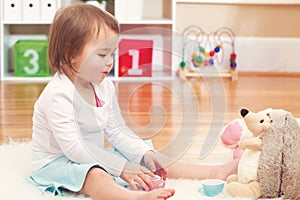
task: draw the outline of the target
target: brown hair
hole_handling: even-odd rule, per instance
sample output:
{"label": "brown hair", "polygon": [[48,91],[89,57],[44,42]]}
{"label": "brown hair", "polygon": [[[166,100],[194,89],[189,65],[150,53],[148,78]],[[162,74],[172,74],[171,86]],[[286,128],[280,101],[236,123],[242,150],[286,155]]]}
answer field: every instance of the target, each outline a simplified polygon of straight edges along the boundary
{"label": "brown hair", "polygon": [[62,65],[67,65],[73,70],[71,59],[77,56],[82,53],[84,47],[88,40],[99,35],[101,30],[105,35],[108,31],[112,31],[118,35],[120,31],[118,22],[112,15],[107,12],[100,9],[94,6],[83,3],[79,3],[62,9],[57,12],[54,18],[54,20],[50,28],[49,36],[49,40],[48,55],[50,65],[53,71],[62,71]]}

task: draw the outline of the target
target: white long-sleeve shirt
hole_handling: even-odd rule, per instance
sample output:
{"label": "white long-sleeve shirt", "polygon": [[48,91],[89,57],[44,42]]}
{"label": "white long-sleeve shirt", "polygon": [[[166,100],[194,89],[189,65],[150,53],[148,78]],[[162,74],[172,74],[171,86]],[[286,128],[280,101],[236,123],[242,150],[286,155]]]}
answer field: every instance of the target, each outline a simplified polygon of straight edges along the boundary
{"label": "white long-sleeve shirt", "polygon": [[[47,164],[60,156],[64,155],[74,162],[81,163],[97,163],[112,175],[116,176],[120,175],[128,159],[130,162],[139,163],[146,152],[153,149],[149,148],[140,138],[127,127],[122,117],[115,93],[115,89],[113,84],[110,80],[106,79],[100,84],[93,84],[96,93],[103,105],[100,107],[93,106],[89,104],[81,97],[73,84],[65,74],[56,73],[53,78],[47,85],[34,105],[32,145],[33,155],[33,170],[38,170]],[[107,138],[111,145],[119,151],[124,157],[118,156],[111,152],[104,149],[104,135]]]}

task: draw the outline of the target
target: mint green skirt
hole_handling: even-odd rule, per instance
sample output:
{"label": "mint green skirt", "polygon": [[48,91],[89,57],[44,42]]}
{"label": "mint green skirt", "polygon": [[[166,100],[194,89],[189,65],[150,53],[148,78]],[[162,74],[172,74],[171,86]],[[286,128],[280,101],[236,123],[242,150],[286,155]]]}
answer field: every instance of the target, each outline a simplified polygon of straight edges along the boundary
{"label": "mint green skirt", "polygon": [[[93,164],[83,164],[74,162],[70,160],[65,156],[61,156],[49,163],[47,165],[40,169],[32,172],[29,177],[30,182],[31,182],[39,188],[44,191],[52,193],[54,195],[62,195],[63,191],[67,191],[76,192],[80,191],[83,186],[86,177],[88,173],[91,168],[96,167],[101,169],[105,171],[102,167],[95,163]],[[119,177],[113,177],[118,184],[124,187],[129,187],[129,184],[123,180]],[[124,156],[114,149],[108,149],[115,154],[122,157]],[[144,141],[149,145],[153,147],[151,140]]]}

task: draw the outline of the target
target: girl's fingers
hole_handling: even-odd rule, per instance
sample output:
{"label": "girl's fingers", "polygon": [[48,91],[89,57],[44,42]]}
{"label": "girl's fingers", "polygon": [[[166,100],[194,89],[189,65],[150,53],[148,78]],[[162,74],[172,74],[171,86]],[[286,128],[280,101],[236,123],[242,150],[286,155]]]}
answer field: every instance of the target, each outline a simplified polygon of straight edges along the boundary
{"label": "girl's fingers", "polygon": [[155,162],[156,168],[157,169],[156,173],[160,175],[163,180],[167,180],[166,179],[168,175],[168,171],[167,168],[166,168],[163,166],[161,161],[157,160],[153,161]]}
{"label": "girl's fingers", "polygon": [[138,189],[136,185],[135,184],[134,180],[131,180],[128,182],[129,184],[132,189],[137,191]]}
{"label": "girl's fingers", "polygon": [[139,177],[140,175],[138,177],[137,176],[135,180],[145,191],[149,191],[149,187],[147,185],[141,177]]}
{"label": "girl's fingers", "polygon": [[149,176],[144,174],[140,174],[141,179],[148,185],[146,186],[149,186],[151,188],[154,186],[152,181],[150,180]]}
{"label": "girl's fingers", "polygon": [[142,167],[141,172],[144,174],[146,174],[150,176],[151,177],[155,177],[155,174],[147,169],[148,168]]}
{"label": "girl's fingers", "polygon": [[152,159],[151,162],[148,163],[148,168],[153,172],[157,171],[156,170],[156,165],[154,161]]}
{"label": "girl's fingers", "polygon": [[168,176],[169,178],[169,172],[166,168],[165,177],[164,176],[165,180]]}
{"label": "girl's fingers", "polygon": [[166,168],[162,168],[162,174],[164,175],[161,176],[163,180],[167,180],[166,179],[168,176],[168,170]]}

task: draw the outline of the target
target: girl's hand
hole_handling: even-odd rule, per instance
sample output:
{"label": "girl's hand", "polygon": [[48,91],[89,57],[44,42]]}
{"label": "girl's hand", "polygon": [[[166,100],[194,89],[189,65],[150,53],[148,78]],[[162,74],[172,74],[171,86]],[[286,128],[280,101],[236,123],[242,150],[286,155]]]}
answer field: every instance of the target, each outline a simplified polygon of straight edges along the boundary
{"label": "girl's hand", "polygon": [[141,162],[141,165],[146,167],[152,171],[154,173],[159,176],[164,180],[166,180],[168,173],[167,169],[163,166],[163,156],[156,152],[150,151],[149,151],[145,153]]}
{"label": "girl's hand", "polygon": [[134,184],[137,183],[146,191],[150,191],[148,190],[153,187],[153,184],[147,175],[151,177],[152,177],[156,176],[150,171],[146,168],[142,166],[127,162],[120,176],[122,179],[126,181],[130,185],[132,189],[137,190],[138,190],[137,186]]}

